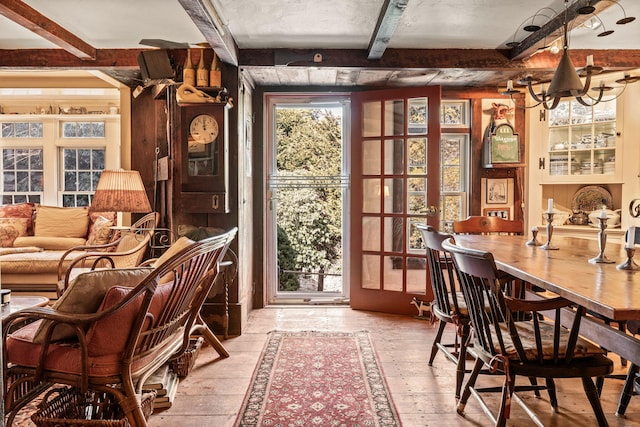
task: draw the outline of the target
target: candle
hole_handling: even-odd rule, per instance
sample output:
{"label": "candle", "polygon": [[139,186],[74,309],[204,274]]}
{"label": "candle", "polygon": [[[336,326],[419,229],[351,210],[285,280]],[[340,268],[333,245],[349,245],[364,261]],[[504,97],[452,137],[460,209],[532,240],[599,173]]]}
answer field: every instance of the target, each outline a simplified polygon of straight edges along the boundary
{"label": "candle", "polygon": [[625,247],[629,249],[630,249],[634,248],[635,242],[635,226],[630,226],[628,229],[627,234],[627,238]]}
{"label": "candle", "polygon": [[548,200],[548,211],[546,212],[552,213],[553,211],[553,200],[554,199],[550,198]]}
{"label": "candle", "polygon": [[604,209],[602,210],[601,211],[599,215],[600,218],[604,219],[608,218],[606,211]]}
{"label": "candle", "polygon": [[513,90],[513,80],[508,80],[507,83],[507,91],[509,91]]}
{"label": "candle", "polygon": [[593,57],[593,55],[588,55],[586,58],[586,66],[589,67],[590,67],[594,66]]}

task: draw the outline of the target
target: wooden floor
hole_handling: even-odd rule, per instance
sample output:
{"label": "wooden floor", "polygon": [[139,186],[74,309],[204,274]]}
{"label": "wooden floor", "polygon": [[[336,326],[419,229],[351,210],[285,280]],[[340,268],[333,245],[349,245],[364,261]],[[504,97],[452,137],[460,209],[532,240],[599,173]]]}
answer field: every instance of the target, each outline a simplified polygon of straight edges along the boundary
{"label": "wooden floor", "polygon": [[[296,330],[369,331],[394,401],[404,427],[436,426],[489,426],[489,420],[472,397],[468,403],[465,417],[457,415],[453,392],[455,381],[455,366],[439,353],[432,367],[427,365],[431,343],[436,329],[429,321],[409,317],[357,311],[344,307],[302,307],[269,308],[252,311],[243,335],[223,341],[232,356],[221,360],[209,346],[203,349],[191,374],[181,381],[173,407],[153,414],[148,422],[151,427],[177,427],[202,426],[223,427],[232,426],[242,403],[253,372],[270,330]],[[560,409],[558,414],[551,414],[546,393],[539,399],[527,394],[521,396],[533,409],[547,426],[596,426],[591,408],[583,392],[580,380],[558,380],[557,384]],[[625,417],[615,417],[615,411],[622,384],[621,380],[607,379],[603,390],[602,403],[610,426],[640,426],[640,396],[632,398]],[[513,403],[510,426],[528,426],[533,424],[520,407]],[[617,356],[613,356],[617,372],[625,372]],[[479,380],[497,382],[498,378],[483,376]]]}

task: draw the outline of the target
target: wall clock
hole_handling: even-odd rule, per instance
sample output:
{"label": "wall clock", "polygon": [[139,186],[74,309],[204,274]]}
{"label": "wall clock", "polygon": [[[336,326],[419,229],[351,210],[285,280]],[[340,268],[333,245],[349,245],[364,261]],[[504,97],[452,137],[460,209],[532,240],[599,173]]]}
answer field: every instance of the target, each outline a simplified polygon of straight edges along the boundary
{"label": "wall clock", "polygon": [[219,131],[218,122],[214,116],[207,114],[201,114],[194,117],[191,122],[189,128],[189,134],[195,143],[208,144],[212,142],[217,138]]}

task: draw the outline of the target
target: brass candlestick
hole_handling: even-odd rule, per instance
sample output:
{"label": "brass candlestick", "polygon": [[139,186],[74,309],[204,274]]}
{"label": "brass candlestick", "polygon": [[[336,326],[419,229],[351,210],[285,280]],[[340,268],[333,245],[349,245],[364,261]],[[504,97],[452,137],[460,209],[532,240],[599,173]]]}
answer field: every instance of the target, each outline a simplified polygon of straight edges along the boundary
{"label": "brass candlestick", "polygon": [[588,260],[589,263],[614,263],[615,261],[608,259],[604,253],[605,248],[606,244],[606,235],[605,230],[607,227],[607,217],[602,217],[598,216],[599,224],[598,242],[599,250],[599,254],[594,258]]}
{"label": "brass candlestick", "polygon": [[626,254],[627,256],[627,260],[621,264],[617,265],[616,268],[620,270],[636,270],[640,269],[640,266],[639,266],[635,263],[633,259],[635,252],[635,248],[625,248]]}
{"label": "brass candlestick", "polygon": [[547,223],[546,227],[547,237],[547,241],[544,245],[540,246],[540,249],[545,250],[557,250],[560,248],[556,247],[551,246],[551,239],[553,231],[553,227],[552,223],[554,215],[554,213],[552,212],[544,212],[546,219]]}
{"label": "brass candlestick", "polygon": [[538,232],[538,228],[537,226],[533,226],[531,230],[532,236],[530,240],[525,243],[528,246],[540,246],[541,244],[537,239]]}

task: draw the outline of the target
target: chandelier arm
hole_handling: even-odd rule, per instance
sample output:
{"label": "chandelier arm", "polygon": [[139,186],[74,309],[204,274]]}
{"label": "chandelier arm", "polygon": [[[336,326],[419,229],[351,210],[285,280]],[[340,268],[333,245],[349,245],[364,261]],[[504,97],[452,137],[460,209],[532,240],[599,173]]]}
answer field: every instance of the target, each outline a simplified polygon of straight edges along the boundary
{"label": "chandelier arm", "polygon": [[[582,91],[579,95],[579,96],[583,96],[588,93],[591,83],[591,78],[592,74],[591,72],[587,72],[585,79],[585,83]],[[602,96],[602,91],[600,91],[600,99]]]}
{"label": "chandelier arm", "polygon": [[556,108],[560,100],[560,97],[554,97],[552,102],[551,105],[548,104],[546,100],[544,101],[546,102],[542,102],[542,106],[547,110],[552,110]]}
{"label": "chandelier arm", "polygon": [[527,87],[529,92],[531,96],[538,104],[544,101],[544,93],[542,99],[539,98],[533,89],[531,81],[528,81],[527,83]]}

